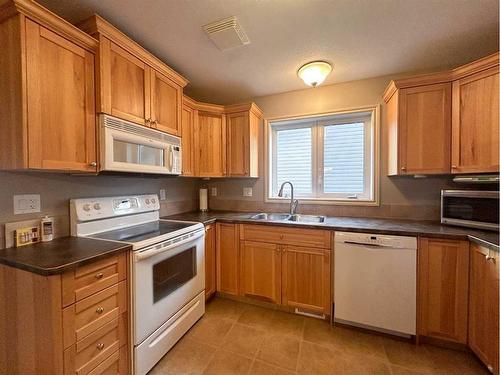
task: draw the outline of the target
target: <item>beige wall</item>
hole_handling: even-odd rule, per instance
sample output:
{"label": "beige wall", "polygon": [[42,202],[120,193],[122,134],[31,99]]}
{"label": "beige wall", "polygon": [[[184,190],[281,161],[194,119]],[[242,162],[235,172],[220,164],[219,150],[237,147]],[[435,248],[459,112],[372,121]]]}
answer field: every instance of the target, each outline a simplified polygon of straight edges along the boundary
{"label": "beige wall", "polygon": [[[387,143],[386,130],[383,125],[383,119],[385,115],[385,106],[381,106],[381,139],[380,148],[381,152],[380,191],[380,207],[372,207],[328,205],[310,205],[300,204],[299,212],[331,215],[350,216],[393,217],[425,219],[437,219],[439,215],[439,195],[441,189],[451,184],[449,177],[435,177],[423,179],[415,179],[411,177],[402,177],[390,178],[386,177]],[[343,109],[383,104],[382,94],[389,81],[395,76],[375,78],[344,83],[256,98],[254,100],[263,111],[266,118],[328,112]],[[263,144],[264,140],[262,135],[261,139],[260,172],[260,178],[256,179],[228,180],[211,180],[207,185],[218,187],[218,197],[210,197],[210,209],[236,209],[244,211],[287,211],[287,204],[264,203],[264,169]],[[242,187],[253,187],[253,197],[242,197]]]}
{"label": "beige wall", "polygon": [[[161,202],[161,215],[165,215],[194,210],[198,207],[198,194],[199,180],[195,179],[175,177],[169,178],[109,176],[73,176],[64,174],[42,173],[0,172],[0,248],[4,247],[4,223],[9,222],[29,220],[47,215],[55,217],[55,230],[58,235],[67,235],[69,231],[69,199],[74,198],[136,194],[158,194],[161,188],[166,189],[167,197],[166,201]],[[41,194],[41,212],[34,214],[13,215],[13,194]]]}

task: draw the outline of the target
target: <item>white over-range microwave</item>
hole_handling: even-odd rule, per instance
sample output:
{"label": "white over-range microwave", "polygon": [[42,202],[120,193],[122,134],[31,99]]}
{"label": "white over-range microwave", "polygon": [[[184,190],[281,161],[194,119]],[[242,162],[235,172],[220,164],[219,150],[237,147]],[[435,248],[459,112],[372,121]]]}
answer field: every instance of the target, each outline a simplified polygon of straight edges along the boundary
{"label": "white over-range microwave", "polygon": [[103,114],[100,114],[100,171],[179,175],[182,167],[181,148],[181,139],[177,137],[138,125],[134,123]]}

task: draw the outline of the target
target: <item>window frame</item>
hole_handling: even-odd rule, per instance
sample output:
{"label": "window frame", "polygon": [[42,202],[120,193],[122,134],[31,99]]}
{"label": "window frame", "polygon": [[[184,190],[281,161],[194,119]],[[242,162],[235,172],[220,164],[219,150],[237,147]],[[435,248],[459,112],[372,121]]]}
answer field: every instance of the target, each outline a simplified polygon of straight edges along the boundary
{"label": "window frame", "polygon": [[[275,152],[276,148],[276,131],[282,128],[290,129],[312,127],[312,187],[312,193],[306,196],[302,195],[298,199],[307,201],[307,204],[356,205],[373,206],[379,206],[379,127],[380,105],[375,106],[351,108],[323,113],[304,114],[295,116],[265,118],[265,135],[266,149],[265,157],[265,202],[275,203],[290,199],[277,197],[277,177],[275,173],[277,160]],[[365,157],[368,155],[371,172],[371,180],[369,175],[365,174],[364,187],[368,182],[370,186],[368,197],[365,192],[354,199],[346,197],[345,193],[323,193],[324,179],[324,126],[346,123],[342,117],[348,117],[350,123],[352,118],[358,120],[362,119],[365,126]],[[337,117],[336,119],[323,119],[328,116]],[[372,151],[366,154],[366,150],[371,147]],[[292,126],[286,122],[296,122]],[[366,142],[368,137],[371,137],[370,142]],[[365,120],[370,116],[370,121]],[[277,122],[282,123],[276,126]]]}

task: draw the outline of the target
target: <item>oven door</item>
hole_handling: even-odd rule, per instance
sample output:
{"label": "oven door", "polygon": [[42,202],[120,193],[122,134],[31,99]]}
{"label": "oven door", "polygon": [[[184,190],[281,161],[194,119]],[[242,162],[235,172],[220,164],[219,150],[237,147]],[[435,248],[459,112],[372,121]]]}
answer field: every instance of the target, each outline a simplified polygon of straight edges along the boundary
{"label": "oven door", "polygon": [[205,289],[204,230],[200,230],[195,232],[158,244],[134,252],[133,270],[134,296],[135,346],[143,341],[185,305]]}
{"label": "oven door", "polygon": [[126,122],[106,116],[102,121],[101,128],[101,171],[110,171],[143,173],[166,174],[180,174],[181,167],[180,148],[180,141],[175,137],[150,129],[145,128],[138,125]]}

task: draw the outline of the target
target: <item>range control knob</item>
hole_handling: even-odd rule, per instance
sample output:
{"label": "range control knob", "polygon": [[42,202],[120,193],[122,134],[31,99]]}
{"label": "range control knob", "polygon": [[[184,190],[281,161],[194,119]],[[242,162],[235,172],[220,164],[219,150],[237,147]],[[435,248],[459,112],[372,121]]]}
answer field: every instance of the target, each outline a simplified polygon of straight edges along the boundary
{"label": "range control knob", "polygon": [[156,203],[156,199],[154,198],[152,198],[151,201],[152,204],[155,204]]}
{"label": "range control knob", "polygon": [[91,210],[91,205],[89,204],[84,204],[83,209],[83,210],[87,212]]}
{"label": "range control knob", "polygon": [[101,208],[101,204],[99,203],[95,203],[93,207],[94,207],[95,210],[100,210]]}
{"label": "range control knob", "polygon": [[149,205],[150,204],[150,200],[151,199],[147,198],[145,200],[146,205]]}

